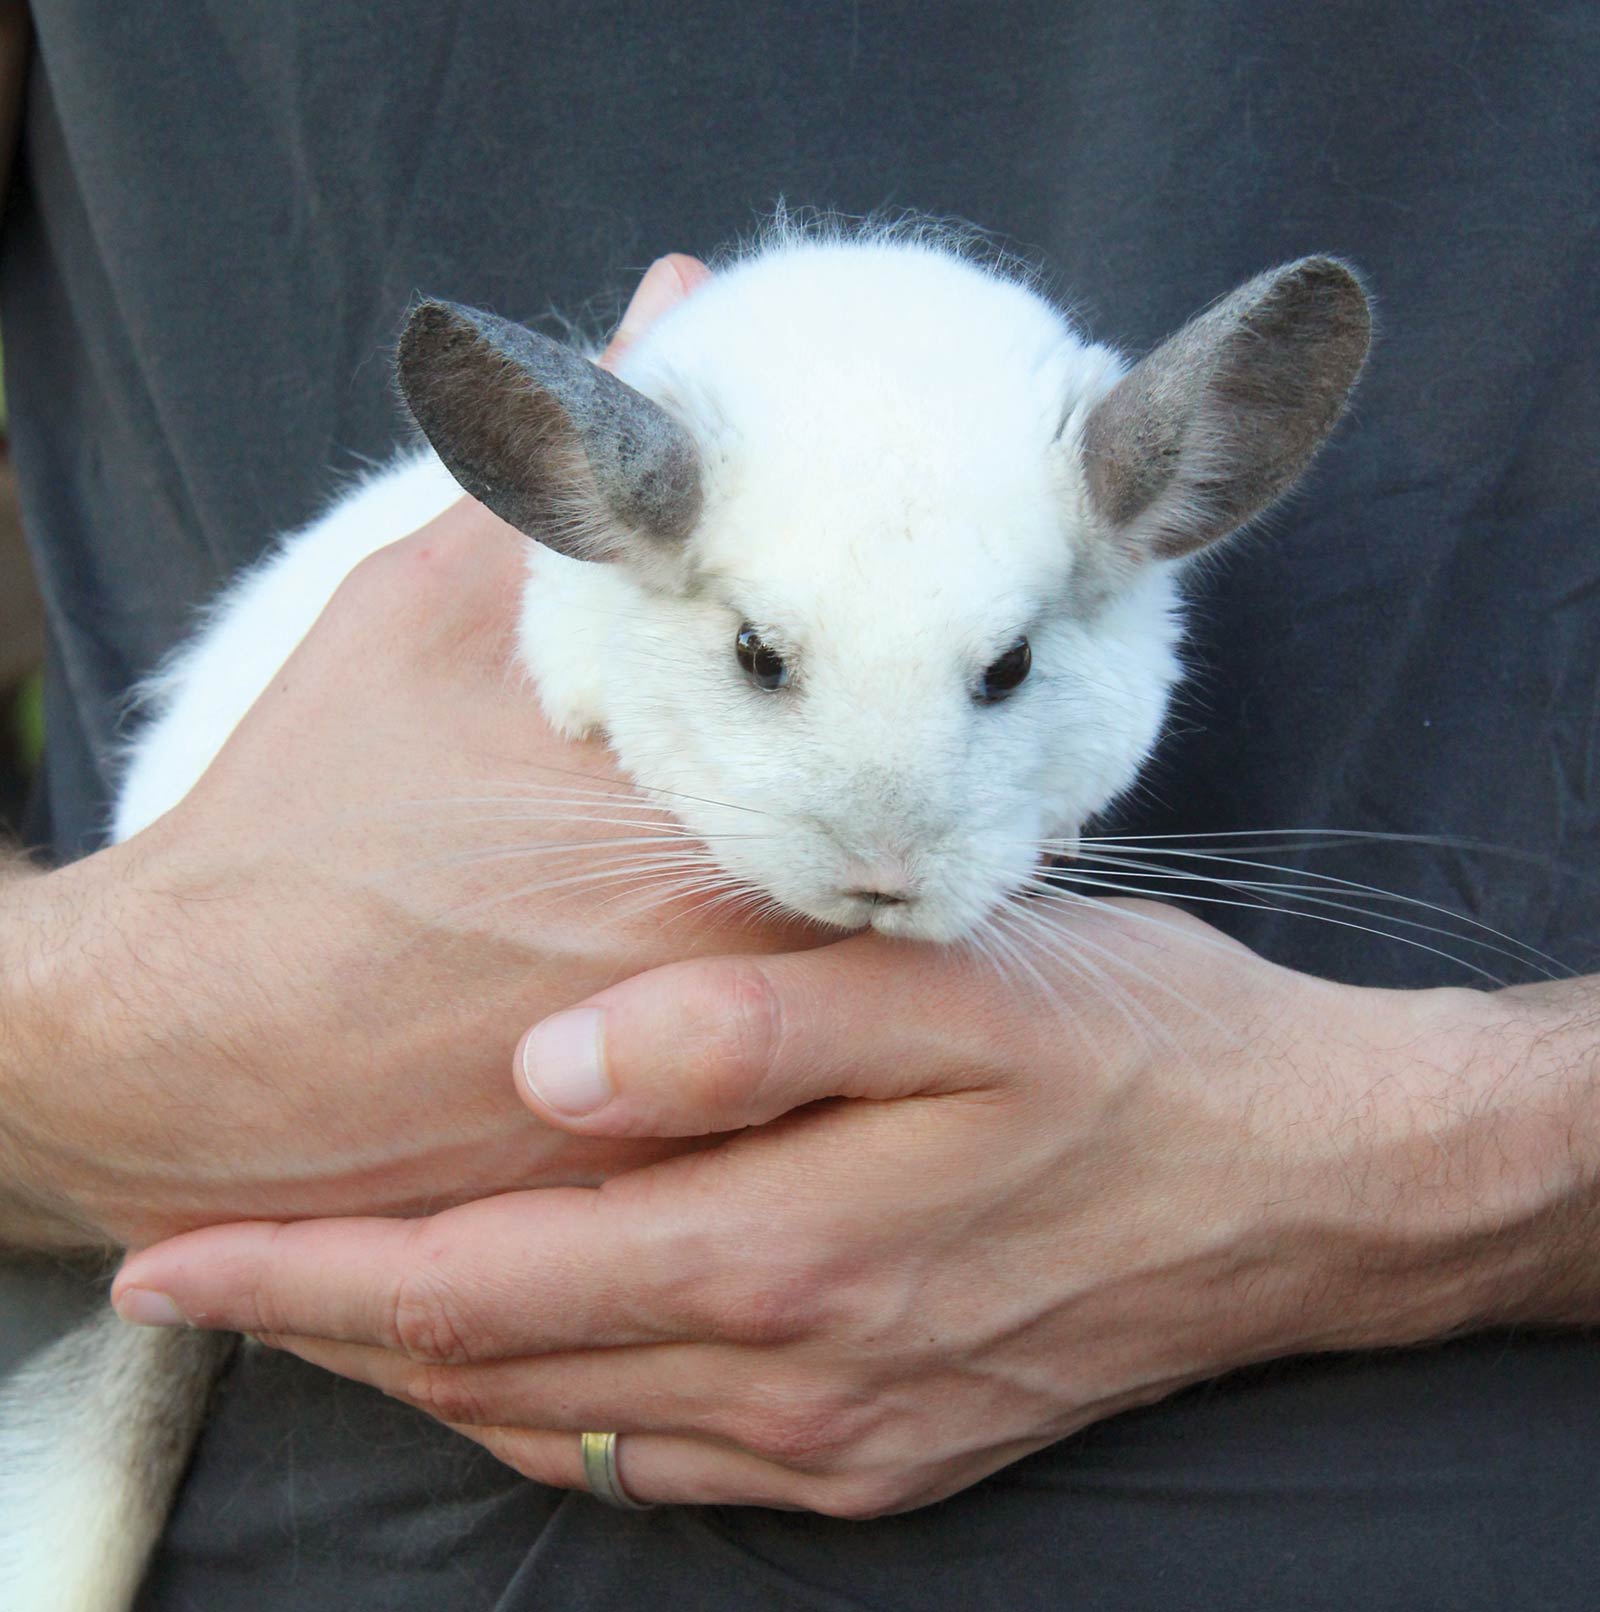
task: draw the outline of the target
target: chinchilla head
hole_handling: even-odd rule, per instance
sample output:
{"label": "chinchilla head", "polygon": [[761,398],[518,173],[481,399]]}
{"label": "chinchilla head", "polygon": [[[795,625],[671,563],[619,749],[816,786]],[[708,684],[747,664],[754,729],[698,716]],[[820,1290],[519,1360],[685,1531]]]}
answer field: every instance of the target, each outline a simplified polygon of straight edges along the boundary
{"label": "chinchilla head", "polygon": [[732,264],[631,348],[616,376],[529,330],[452,304],[423,304],[401,341],[400,382],[417,421],[462,486],[538,542],[564,556],[586,606],[524,628],[524,648],[549,706],[569,698],[605,730],[624,767],[706,840],[723,869],[791,910],[831,924],[941,941],[967,933],[1035,871],[1044,843],[1065,841],[1130,785],[1157,738],[1179,670],[1176,575],[1186,560],[1258,514],[1297,479],[1337,420],[1368,349],[1369,307],[1355,274],[1333,258],[1306,258],[1248,281],[1134,366],[1081,339],[1057,310],[1017,281],[927,242],[785,241]]}

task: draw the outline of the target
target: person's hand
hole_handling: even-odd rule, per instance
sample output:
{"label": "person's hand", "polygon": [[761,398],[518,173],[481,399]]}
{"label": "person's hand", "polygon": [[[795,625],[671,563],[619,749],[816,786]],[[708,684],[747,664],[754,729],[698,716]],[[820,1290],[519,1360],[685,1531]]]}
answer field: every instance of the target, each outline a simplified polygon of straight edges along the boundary
{"label": "person's hand", "polygon": [[242,1329],[430,1411],[537,1480],[580,1487],[579,1431],[618,1430],[622,1482],[641,1501],[751,1503],[861,1516],[930,1502],[1093,1420],[1237,1365],[1286,1353],[1418,1340],[1494,1315],[1537,1314],[1530,1296],[1556,1265],[1531,1228],[1572,1208],[1572,1107],[1547,1082],[1536,1104],[1506,1071],[1506,1002],[1469,992],[1379,992],[1328,984],[1277,968],[1173,910],[1129,904],[1064,923],[1059,940],[1096,973],[1033,957],[1049,996],[1020,979],[1007,986],[965,954],[860,936],[805,954],[679,963],[607,990],[527,1038],[521,1065],[529,1102],[552,1123],[592,1139],[746,1130],[706,1150],[617,1176],[597,1189],[515,1193],[408,1224],[358,1221],[211,1228],[144,1252],[124,1265],[114,1295],[125,1315],[162,1314],[160,1293],[194,1324]]}
{"label": "person's hand", "polygon": [[[511,663],[527,540],[465,497],[442,517],[360,565],[187,799],[143,833],[70,869],[10,885],[0,929],[23,957],[9,984],[28,983],[28,1014],[0,1012],[0,1063],[7,1065],[0,1172],[50,1213],[49,1240],[145,1242],[184,1226],[254,1215],[415,1212],[542,1180],[589,1180],[663,1150],[660,1143],[574,1138],[536,1122],[517,1101],[505,1065],[527,1021],[663,959],[778,943],[778,934],[674,909],[668,884],[648,874],[680,840],[666,813],[641,807],[600,746],[558,742]],[[611,354],[706,272],[690,259],[664,259],[645,280]]]}

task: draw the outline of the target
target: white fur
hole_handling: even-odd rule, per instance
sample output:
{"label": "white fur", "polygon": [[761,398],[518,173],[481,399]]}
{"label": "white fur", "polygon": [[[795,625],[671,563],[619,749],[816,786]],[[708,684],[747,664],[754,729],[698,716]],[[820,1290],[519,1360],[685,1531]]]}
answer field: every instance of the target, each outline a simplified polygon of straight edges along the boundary
{"label": "white fur", "polygon": [[226,1337],[132,1327],[109,1311],[48,1347],[8,1381],[0,1401],[0,1606],[7,1612],[120,1612],[133,1602],[200,1423],[213,1378],[230,1346]]}
{"label": "white fur", "polygon": [[[628,774],[667,797],[731,872],[806,916],[930,940],[962,935],[1032,870],[1040,836],[1068,836],[1130,784],[1157,736],[1178,670],[1176,598],[1169,567],[1144,565],[1106,599],[1076,452],[1075,421],[1122,373],[1115,354],[1084,343],[1049,305],[1015,282],[926,246],[805,242],[740,263],[670,315],[630,353],[621,375],[691,424],[706,461],[706,510],[687,548],[691,588],[674,595],[622,566],[600,567],[535,550],[521,645],[548,715],[567,732],[603,731]],[[734,636],[745,620],[794,660],[792,685],[771,695],[751,688],[733,658]],[[1032,640],[1035,670],[1011,700],[985,708],[971,699],[976,677],[1022,633]],[[888,880],[915,893],[910,905],[874,908],[844,892]]]}
{"label": "white fur", "polygon": [[[636,782],[663,791],[732,875],[819,920],[942,941],[962,935],[1034,868],[1039,837],[1069,835],[1131,783],[1157,736],[1178,670],[1176,597],[1170,568],[1146,563],[1109,585],[1077,458],[1078,422],[1123,371],[1116,355],[1085,343],[1053,308],[1017,282],[924,243],[786,240],[735,263],[662,321],[630,352],[621,374],[689,425],[706,463],[705,512],[686,553],[689,587],[680,594],[621,565],[580,564],[531,545],[520,649],[547,714],[568,733],[602,730]],[[438,513],[460,493],[430,452],[370,479],[238,580],[147,691],[153,715],[135,741],[113,821],[118,839],[138,832],[185,795],[355,564]],[[21,1568],[0,1593],[6,1612],[120,1612],[150,1539],[127,1492],[135,1462],[106,1397],[138,1403],[123,1346],[98,1391],[76,1397],[59,1449],[93,1458],[49,1461],[19,1434],[0,1444],[0,1545]],[[773,694],[751,688],[734,661],[734,634],[748,620],[794,660],[792,685]],[[1032,641],[1034,672],[1009,701],[985,707],[971,698],[978,674],[1023,633]],[[916,897],[905,906],[875,907],[847,891],[891,879]]]}

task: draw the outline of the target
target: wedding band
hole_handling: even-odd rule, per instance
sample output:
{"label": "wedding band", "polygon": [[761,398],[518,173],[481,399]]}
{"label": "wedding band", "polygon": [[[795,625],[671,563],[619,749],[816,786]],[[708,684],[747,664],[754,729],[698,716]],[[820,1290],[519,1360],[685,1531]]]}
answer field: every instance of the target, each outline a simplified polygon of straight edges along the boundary
{"label": "wedding band", "polygon": [[625,1492],[618,1475],[617,1456],[618,1433],[612,1432],[585,1432],[580,1435],[581,1452],[586,1483],[590,1492],[599,1500],[614,1507],[631,1510],[651,1509],[649,1504],[636,1501]]}

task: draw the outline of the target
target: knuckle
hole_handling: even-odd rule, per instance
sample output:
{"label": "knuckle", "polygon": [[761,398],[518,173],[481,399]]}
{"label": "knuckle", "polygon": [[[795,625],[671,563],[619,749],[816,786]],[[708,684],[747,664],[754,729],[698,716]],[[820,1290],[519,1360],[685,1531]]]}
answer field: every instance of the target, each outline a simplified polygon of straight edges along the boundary
{"label": "knuckle", "polygon": [[289,1228],[285,1223],[273,1227],[269,1235],[268,1247],[242,1298],[240,1319],[243,1331],[251,1335],[291,1335],[306,1328],[296,1324],[298,1318],[292,1314],[293,1304],[285,1309],[274,1277],[279,1253],[283,1252],[285,1258],[293,1258],[285,1246]]}
{"label": "knuckle", "polygon": [[799,1471],[825,1471],[839,1468],[859,1445],[864,1420],[847,1398],[821,1393],[809,1393],[761,1408],[748,1416],[743,1440],[753,1453],[777,1465]]}
{"label": "knuckle", "polygon": [[432,591],[442,578],[448,578],[471,560],[478,536],[464,523],[443,518],[431,521],[416,532],[377,551],[373,557],[383,568],[380,573],[398,588]]}
{"label": "knuckle", "polygon": [[402,1375],[395,1396],[441,1422],[464,1426],[486,1425],[494,1419],[486,1414],[481,1395],[469,1370],[465,1368],[418,1363],[412,1363]]}
{"label": "knuckle", "polygon": [[820,1273],[803,1262],[792,1261],[775,1270],[765,1265],[744,1278],[727,1306],[723,1324],[726,1335],[734,1342],[757,1347],[794,1343],[815,1333],[829,1314],[827,1287]]}
{"label": "knuckle", "polygon": [[725,959],[709,971],[686,1016],[684,1066],[696,1072],[702,1084],[701,1098],[718,1110],[744,1107],[752,1091],[760,1087],[770,1067],[782,1033],[782,1007],[778,992],[769,977],[752,959]]}
{"label": "knuckle", "polygon": [[450,596],[450,585],[471,556],[472,534],[459,523],[439,519],[409,536],[374,551],[351,569],[335,594],[335,607],[365,615],[376,611],[386,616],[397,610],[429,617],[439,609],[440,601]]}
{"label": "knuckle", "polygon": [[411,1361],[424,1365],[441,1366],[465,1364],[474,1357],[456,1317],[452,1293],[436,1267],[424,1260],[409,1265],[396,1287],[391,1328],[397,1348]]}
{"label": "knuckle", "polygon": [[384,546],[365,556],[348,572],[334,595],[335,603],[347,606],[361,606],[374,599],[389,599],[415,585],[415,570],[410,549],[413,539],[407,539]]}
{"label": "knuckle", "polygon": [[292,1334],[294,1327],[285,1325],[272,1286],[264,1279],[257,1279],[251,1285],[242,1305],[243,1330],[251,1336],[264,1337]]}

